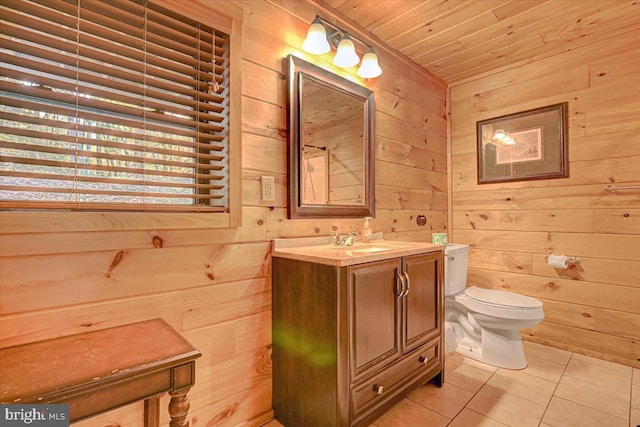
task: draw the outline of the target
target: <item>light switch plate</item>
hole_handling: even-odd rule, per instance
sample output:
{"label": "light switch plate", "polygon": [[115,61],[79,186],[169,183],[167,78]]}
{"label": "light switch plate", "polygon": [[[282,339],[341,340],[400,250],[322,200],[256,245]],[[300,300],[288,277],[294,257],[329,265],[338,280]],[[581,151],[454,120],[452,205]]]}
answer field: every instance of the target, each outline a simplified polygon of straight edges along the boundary
{"label": "light switch plate", "polygon": [[275,180],[273,176],[261,176],[261,201],[275,201]]}

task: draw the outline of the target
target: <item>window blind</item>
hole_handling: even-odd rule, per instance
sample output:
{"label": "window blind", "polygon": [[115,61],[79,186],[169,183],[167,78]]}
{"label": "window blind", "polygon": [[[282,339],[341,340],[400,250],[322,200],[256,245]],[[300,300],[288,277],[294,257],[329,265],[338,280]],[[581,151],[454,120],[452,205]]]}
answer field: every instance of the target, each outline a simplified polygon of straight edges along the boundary
{"label": "window blind", "polygon": [[228,211],[229,35],[208,26],[144,0],[0,0],[0,208],[97,210]]}

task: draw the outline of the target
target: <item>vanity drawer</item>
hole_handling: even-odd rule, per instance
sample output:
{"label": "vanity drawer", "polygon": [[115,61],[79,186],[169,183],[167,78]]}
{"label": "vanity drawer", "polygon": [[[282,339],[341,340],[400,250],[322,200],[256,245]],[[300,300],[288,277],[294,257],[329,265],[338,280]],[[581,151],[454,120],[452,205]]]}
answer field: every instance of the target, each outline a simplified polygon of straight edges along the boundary
{"label": "vanity drawer", "polygon": [[353,386],[351,392],[351,411],[353,420],[357,419],[364,412],[388,400],[402,388],[430,370],[439,362],[440,358],[439,338],[427,343],[404,357],[381,373],[372,377],[361,383]]}

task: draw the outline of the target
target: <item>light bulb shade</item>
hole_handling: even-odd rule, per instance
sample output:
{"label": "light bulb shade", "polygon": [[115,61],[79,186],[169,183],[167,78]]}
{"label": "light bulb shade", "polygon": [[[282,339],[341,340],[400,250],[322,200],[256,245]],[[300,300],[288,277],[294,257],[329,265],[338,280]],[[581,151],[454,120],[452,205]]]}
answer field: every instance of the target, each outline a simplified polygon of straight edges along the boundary
{"label": "light bulb shade", "polygon": [[359,58],[355,50],[355,46],[349,35],[345,33],[338,45],[337,52],[334,58],[333,63],[338,66],[344,68],[350,67],[355,65],[359,63]]}
{"label": "light bulb shade", "polygon": [[331,47],[327,39],[325,27],[317,17],[310,26],[308,31],[307,36],[302,45],[302,49],[307,52],[313,54],[324,54],[330,51]]}
{"label": "light bulb shade", "polygon": [[499,141],[501,141],[503,145],[516,145],[516,142],[512,137],[507,135],[508,136],[506,136]]}
{"label": "light bulb shade", "polygon": [[503,145],[515,145],[516,141],[506,132],[502,129],[497,129],[494,134],[493,137],[494,140],[499,142]]}
{"label": "light bulb shade", "polygon": [[493,137],[493,138],[497,140],[501,140],[505,138],[507,135],[503,129],[497,129],[494,134]]}
{"label": "light bulb shade", "polygon": [[381,66],[380,68],[378,61],[378,57],[371,47],[368,52],[363,56],[362,62],[357,72],[358,76],[365,78],[374,78],[380,76],[382,73]]}

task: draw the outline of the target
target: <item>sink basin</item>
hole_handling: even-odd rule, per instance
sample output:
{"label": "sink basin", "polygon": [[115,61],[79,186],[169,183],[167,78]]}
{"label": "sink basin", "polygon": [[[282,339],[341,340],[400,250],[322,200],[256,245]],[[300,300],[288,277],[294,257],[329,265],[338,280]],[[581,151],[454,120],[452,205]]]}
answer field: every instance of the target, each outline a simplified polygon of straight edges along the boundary
{"label": "sink basin", "polygon": [[383,251],[384,251],[392,249],[394,248],[389,246],[383,247],[374,246],[370,247],[353,249],[352,248],[352,252],[365,253],[369,253]]}
{"label": "sink basin", "polygon": [[339,246],[339,250],[348,254],[357,255],[363,255],[367,254],[393,250],[405,247],[401,245],[385,244],[373,244],[368,244],[340,247]]}

